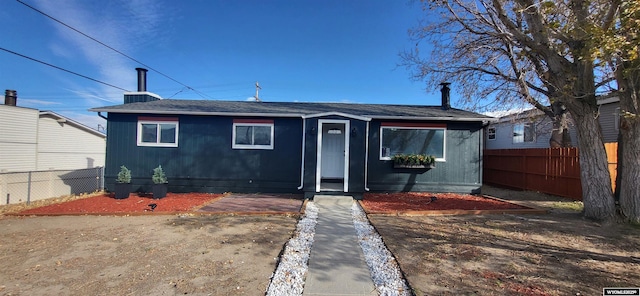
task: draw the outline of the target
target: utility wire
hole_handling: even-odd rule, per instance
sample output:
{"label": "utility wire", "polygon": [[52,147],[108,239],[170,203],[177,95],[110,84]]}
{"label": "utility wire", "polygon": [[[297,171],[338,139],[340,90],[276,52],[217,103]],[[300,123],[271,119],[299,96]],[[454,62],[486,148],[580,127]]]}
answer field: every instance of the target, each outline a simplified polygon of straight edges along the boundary
{"label": "utility wire", "polygon": [[209,97],[207,98],[214,99],[209,96],[196,90],[193,88],[171,77],[136,59],[108,45],[87,34],[86,34],[63,22],[34,7],[20,0],[15,0],[18,2],[39,13],[72,30],[100,44],[106,47],[139,64],[144,66],[149,69],[183,86],[188,89],[193,91],[197,94],[204,98]]}
{"label": "utility wire", "polygon": [[2,50],[13,54],[45,65],[64,71],[93,81],[127,92],[131,92],[130,91],[125,89],[105,82],[74,72],[46,62],[30,57],[16,52],[0,47],[0,50]]}

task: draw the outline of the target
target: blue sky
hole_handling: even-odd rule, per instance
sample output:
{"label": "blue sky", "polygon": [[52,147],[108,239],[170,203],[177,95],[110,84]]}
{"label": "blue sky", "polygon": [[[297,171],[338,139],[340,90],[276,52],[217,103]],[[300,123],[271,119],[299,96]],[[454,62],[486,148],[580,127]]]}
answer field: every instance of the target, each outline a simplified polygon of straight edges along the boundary
{"label": "blue sky", "polygon": [[[166,98],[185,99],[246,100],[255,94],[255,81],[261,83],[260,98],[265,101],[338,102],[440,105],[439,89],[425,89],[423,83],[411,80],[409,72],[399,65],[398,53],[415,45],[408,39],[407,30],[416,25],[423,12],[409,1],[318,1],[110,0],[106,1],[63,0],[21,0],[26,3],[130,56],[152,68],[182,83],[178,83],[152,70],[148,72],[147,90]],[[57,23],[17,1],[4,0],[0,6],[0,47],[52,64],[131,91],[137,90],[135,67],[145,67]],[[105,121],[86,109],[123,103],[123,91],[46,66],[4,51],[0,51],[0,89],[17,89],[19,106],[54,111],[95,128]],[[184,88],[183,83],[198,92]]]}

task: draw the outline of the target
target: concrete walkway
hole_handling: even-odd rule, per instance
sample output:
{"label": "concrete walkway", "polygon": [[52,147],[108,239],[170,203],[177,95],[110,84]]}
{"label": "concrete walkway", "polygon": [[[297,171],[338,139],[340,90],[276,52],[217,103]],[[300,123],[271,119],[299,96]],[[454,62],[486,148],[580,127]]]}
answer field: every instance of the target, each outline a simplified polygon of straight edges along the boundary
{"label": "concrete walkway", "polygon": [[351,206],[354,201],[351,196],[318,196],[314,196],[314,202],[319,209],[314,240],[311,250],[303,295],[378,295],[364,259],[364,255],[358,241],[351,214]]}

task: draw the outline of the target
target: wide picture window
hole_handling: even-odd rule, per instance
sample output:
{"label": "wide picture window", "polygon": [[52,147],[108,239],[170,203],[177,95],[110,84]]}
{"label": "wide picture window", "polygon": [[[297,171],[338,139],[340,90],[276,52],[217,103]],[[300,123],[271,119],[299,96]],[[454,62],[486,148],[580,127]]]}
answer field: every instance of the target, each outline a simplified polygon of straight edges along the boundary
{"label": "wide picture window", "polygon": [[274,135],[273,130],[273,123],[246,123],[238,122],[233,124],[233,149],[273,149],[273,139]]}
{"label": "wide picture window", "polygon": [[170,120],[165,119],[163,120],[138,120],[138,131],[137,142],[138,146],[170,147],[178,147],[178,127],[179,125],[177,120],[169,119]]}
{"label": "wide picture window", "polygon": [[445,127],[417,127],[395,126],[383,126],[381,129],[381,143],[380,160],[389,160],[393,156],[399,154],[425,154],[435,156],[436,160],[444,161],[445,157]]}

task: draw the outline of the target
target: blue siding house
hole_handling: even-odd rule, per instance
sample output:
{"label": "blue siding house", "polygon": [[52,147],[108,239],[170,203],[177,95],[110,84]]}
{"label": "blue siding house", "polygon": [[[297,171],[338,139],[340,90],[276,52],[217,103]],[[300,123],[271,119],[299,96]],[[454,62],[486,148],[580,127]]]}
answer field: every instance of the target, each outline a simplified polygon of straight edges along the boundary
{"label": "blue siding house", "polygon": [[[139,72],[138,92],[124,93],[124,104],[90,109],[107,118],[107,143],[105,171],[106,188],[113,188],[120,165],[126,165],[132,172],[132,182],[137,191],[150,192],[152,170],[159,165],[163,167],[169,180],[169,190],[173,192],[254,192],[303,193],[308,199],[316,194],[343,192],[360,199],[366,191],[387,192],[414,191],[478,193],[482,184],[482,168],[483,128],[494,118],[449,107],[449,86],[443,85],[443,102],[442,106],[325,103],[263,102],[165,99],[146,91],[146,77]],[[433,155],[437,158],[435,168],[395,168],[390,157],[400,153],[416,153]]]}
{"label": "blue siding house", "polygon": [[[493,122],[486,127],[485,140],[485,149],[517,149],[540,148],[548,148],[550,145],[549,141],[553,130],[553,124],[550,118],[541,111],[537,109],[530,109],[519,112],[500,116],[497,121]],[[619,131],[620,111],[619,98],[616,96],[605,96],[597,99],[597,103],[599,108],[598,117],[602,133],[604,143],[616,142]],[[571,138],[573,146],[577,145],[578,137],[571,116],[569,116],[569,134]]]}

